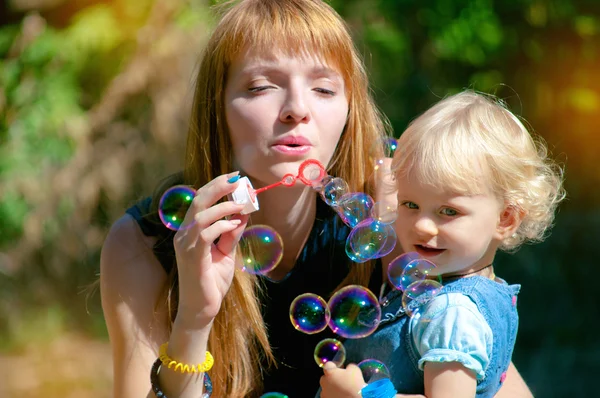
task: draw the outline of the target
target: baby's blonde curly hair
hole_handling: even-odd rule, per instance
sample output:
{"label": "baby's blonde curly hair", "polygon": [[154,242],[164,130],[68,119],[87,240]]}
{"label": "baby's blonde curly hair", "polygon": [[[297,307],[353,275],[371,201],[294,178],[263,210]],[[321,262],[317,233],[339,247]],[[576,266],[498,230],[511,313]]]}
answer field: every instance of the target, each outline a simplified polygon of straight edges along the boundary
{"label": "baby's blonde curly hair", "polygon": [[475,195],[489,187],[507,207],[512,207],[521,217],[521,224],[516,232],[502,242],[501,249],[508,251],[517,249],[522,243],[542,241],[553,221],[557,204],[566,197],[563,188],[563,169],[548,157],[548,150],[541,138],[534,138],[517,116],[510,112],[504,103],[492,96],[467,90],[442,100],[412,122],[399,139],[392,165],[392,173],[418,179],[423,183],[464,194]]}

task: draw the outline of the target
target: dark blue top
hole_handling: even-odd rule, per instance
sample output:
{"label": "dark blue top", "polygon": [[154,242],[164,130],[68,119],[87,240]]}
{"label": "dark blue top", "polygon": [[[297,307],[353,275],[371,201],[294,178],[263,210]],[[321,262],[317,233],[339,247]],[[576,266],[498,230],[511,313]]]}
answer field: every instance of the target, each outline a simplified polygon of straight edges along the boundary
{"label": "dark blue top", "polygon": [[[281,281],[273,281],[266,277],[262,277],[266,295],[263,299],[263,315],[268,331],[269,340],[279,367],[267,370],[263,375],[264,391],[284,393],[291,398],[302,397],[313,397],[319,388],[319,378],[324,374],[313,358],[314,348],[322,339],[335,336],[329,328],[317,334],[308,335],[296,330],[291,323],[289,317],[290,304],[299,295],[307,292],[318,294],[327,301],[336,288],[348,274],[352,262],[345,253],[345,242],[350,230],[330,207],[317,197],[316,217],[308,239],[293,269]],[[126,211],[136,219],[144,234],[148,236],[158,236],[158,231],[166,229],[144,216],[149,213],[151,201],[148,197]],[[171,233],[166,237],[158,240],[153,251],[168,274],[173,268],[173,255],[172,237],[175,233]],[[371,289],[380,287],[381,281],[381,271],[379,261],[370,283]]]}

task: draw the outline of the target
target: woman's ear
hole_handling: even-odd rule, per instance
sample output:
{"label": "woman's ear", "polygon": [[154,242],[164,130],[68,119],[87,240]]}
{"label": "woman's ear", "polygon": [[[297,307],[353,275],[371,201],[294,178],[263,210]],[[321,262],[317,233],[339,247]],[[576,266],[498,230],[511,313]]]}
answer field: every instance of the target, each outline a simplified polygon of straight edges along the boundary
{"label": "woman's ear", "polygon": [[513,235],[517,230],[521,224],[526,214],[526,212],[522,208],[510,205],[507,205],[500,214],[498,224],[496,230],[499,239],[503,240]]}

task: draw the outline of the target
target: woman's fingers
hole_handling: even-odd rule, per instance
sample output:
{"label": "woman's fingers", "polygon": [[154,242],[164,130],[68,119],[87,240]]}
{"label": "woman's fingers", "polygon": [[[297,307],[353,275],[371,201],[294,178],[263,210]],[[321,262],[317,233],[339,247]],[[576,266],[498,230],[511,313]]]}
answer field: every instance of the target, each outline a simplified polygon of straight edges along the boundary
{"label": "woman's fingers", "polygon": [[192,228],[190,225],[196,222],[195,217],[200,212],[211,207],[223,197],[233,192],[238,186],[239,182],[229,183],[227,181],[231,176],[231,174],[227,175],[222,175],[214,179],[196,191],[196,194],[184,218],[182,225],[186,230]]}
{"label": "woman's fingers", "polygon": [[223,232],[220,236],[220,238],[217,244],[217,249],[223,254],[227,256],[232,257],[236,246],[240,239],[243,232],[246,227],[249,217],[248,215],[240,215],[242,214],[234,216],[234,218],[229,221],[239,220],[239,223],[236,228],[234,228],[229,231]]}
{"label": "woman's fingers", "polygon": [[186,250],[197,248],[202,244],[205,252],[200,254],[201,257],[207,255],[211,244],[222,234],[235,229],[240,224],[236,222],[230,223],[225,217],[238,214],[244,207],[231,201],[219,203],[194,215],[194,224],[187,229],[178,231],[174,239],[179,249]]}
{"label": "woman's fingers", "polygon": [[223,235],[234,230],[239,227],[242,221],[238,219],[232,219],[230,220],[220,220],[214,223],[210,226],[204,229],[200,234],[199,240],[206,244],[207,246],[211,244],[220,237],[223,238]]}
{"label": "woman's fingers", "polygon": [[200,209],[209,207],[226,195],[233,192],[239,184],[239,179],[232,183],[227,182],[230,177],[231,179],[232,173],[227,175],[222,175],[212,180],[197,191],[194,200],[193,206],[197,207]]}

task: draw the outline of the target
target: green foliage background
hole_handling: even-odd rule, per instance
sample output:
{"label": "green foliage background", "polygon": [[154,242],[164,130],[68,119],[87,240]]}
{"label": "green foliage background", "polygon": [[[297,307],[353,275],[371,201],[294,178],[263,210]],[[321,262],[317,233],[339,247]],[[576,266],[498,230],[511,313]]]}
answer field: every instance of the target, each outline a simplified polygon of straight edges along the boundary
{"label": "green foliage background", "polygon": [[[199,53],[213,23],[208,1],[158,0],[95,0],[22,2],[0,1],[0,349],[6,353],[22,352],[29,345],[47,343],[64,333],[78,332],[101,340],[106,338],[97,294],[86,300],[87,287],[96,280],[101,243],[111,224],[132,201],[151,191],[157,180],[180,167],[194,69]],[[376,98],[398,136],[411,120],[439,98],[467,87],[499,95],[547,141],[554,156],[565,165],[568,200],[562,205],[550,238],[542,244],[525,247],[514,255],[501,255],[497,272],[507,280],[523,284],[520,300],[521,323],[514,361],[537,397],[594,396],[593,378],[600,370],[600,344],[594,335],[598,326],[595,265],[600,253],[600,174],[598,170],[600,107],[600,1],[591,0],[334,0],[329,2],[345,17],[366,60]]]}

